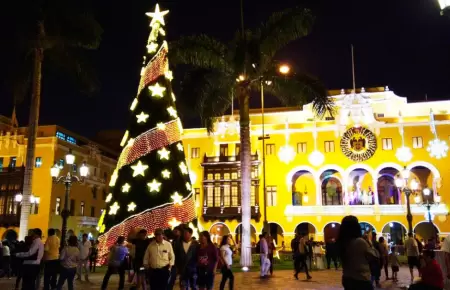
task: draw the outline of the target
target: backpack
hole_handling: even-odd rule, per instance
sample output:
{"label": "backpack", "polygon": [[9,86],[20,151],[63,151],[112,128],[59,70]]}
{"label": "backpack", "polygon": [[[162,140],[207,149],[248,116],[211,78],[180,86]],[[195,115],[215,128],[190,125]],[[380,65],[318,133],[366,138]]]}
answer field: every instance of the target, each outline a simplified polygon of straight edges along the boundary
{"label": "backpack", "polygon": [[261,251],[260,246],[260,241],[258,241],[255,248],[257,254],[260,254]]}

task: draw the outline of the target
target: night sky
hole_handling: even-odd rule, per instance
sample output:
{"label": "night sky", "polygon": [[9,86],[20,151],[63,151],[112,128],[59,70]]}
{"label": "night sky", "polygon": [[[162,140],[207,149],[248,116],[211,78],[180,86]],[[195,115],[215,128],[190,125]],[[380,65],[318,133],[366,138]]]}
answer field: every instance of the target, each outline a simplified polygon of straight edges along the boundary
{"label": "night sky", "polygon": [[[272,12],[302,4],[312,9],[317,18],[313,31],[309,36],[292,44],[277,57],[282,60],[295,64],[299,69],[319,77],[329,89],[351,88],[352,84],[350,43],[355,47],[356,87],[389,86],[396,94],[407,97],[411,101],[424,101],[426,93],[429,100],[449,99],[450,93],[450,18],[442,17],[436,0],[348,0],[270,1],[244,0],[245,27],[250,29],[265,20]],[[155,2],[138,0],[124,1],[95,0],[95,13],[104,30],[103,38],[100,48],[92,57],[101,85],[99,92],[91,97],[83,95],[57,74],[44,76],[40,124],[58,124],[85,136],[94,136],[98,131],[110,129],[124,129],[129,111],[128,107],[137,90],[141,61],[149,31],[147,12],[154,9]],[[158,2],[164,10],[169,9],[170,13],[166,19],[168,40],[174,40],[183,35],[204,33],[225,41],[230,40],[240,25],[240,7],[239,0],[192,1],[174,0]],[[12,97],[5,92],[4,84],[0,83],[1,104],[0,114],[11,116]],[[28,101],[18,105],[18,118],[21,126],[27,125],[28,115]],[[185,128],[199,125],[194,120],[185,120]],[[8,72],[1,68],[6,66],[0,64],[0,76],[3,81]],[[253,100],[252,107],[259,107],[259,100]],[[268,105],[277,105],[275,101],[267,100]],[[180,79],[174,79],[175,84]]]}

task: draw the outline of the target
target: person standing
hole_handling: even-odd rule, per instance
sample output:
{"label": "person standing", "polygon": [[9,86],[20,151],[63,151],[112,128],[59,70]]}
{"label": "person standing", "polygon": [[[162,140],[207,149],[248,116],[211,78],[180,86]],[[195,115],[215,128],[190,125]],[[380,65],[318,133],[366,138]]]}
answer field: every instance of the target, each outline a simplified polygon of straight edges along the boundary
{"label": "person standing", "polygon": [[406,253],[408,261],[409,269],[410,269],[411,281],[415,280],[414,279],[414,268],[415,266],[418,270],[420,269],[420,265],[419,256],[420,255],[419,251],[419,247],[416,239],[414,238],[412,233],[408,233],[408,238],[405,242]]}
{"label": "person standing", "polygon": [[93,244],[91,248],[91,252],[89,258],[89,265],[90,273],[95,273],[96,271],[96,264],[98,256],[98,248],[99,242],[97,239],[95,242],[91,241],[91,244]]}
{"label": "person standing", "polygon": [[389,280],[388,270],[389,258],[389,254],[388,245],[384,238],[385,237],[380,237],[378,241],[380,254],[381,264],[381,268],[385,268],[384,269],[386,277],[386,280]]}
{"label": "person standing", "polygon": [[295,233],[295,237],[294,238],[291,242],[291,248],[293,256],[294,264],[294,276],[297,280],[298,278],[298,276],[297,276],[300,271],[300,262],[299,245],[300,237],[298,233]]}
{"label": "person standing", "polygon": [[15,262],[17,271],[17,275],[15,285],[15,290],[18,290],[23,276],[23,264],[24,260],[21,258],[17,257],[16,253],[26,252],[29,250],[33,242],[33,237],[31,236],[26,236],[24,241],[19,242],[18,246],[16,247],[13,259]]}
{"label": "person standing", "polygon": [[336,242],[334,237],[327,242],[325,247],[326,251],[327,269],[330,269],[331,263],[332,260],[335,267],[336,270],[338,270],[337,255]]}
{"label": "person standing", "polygon": [[397,282],[398,280],[397,275],[399,271],[400,264],[398,258],[398,253],[396,249],[394,247],[394,250],[390,253],[389,258],[391,266],[392,272],[392,278],[394,282]]}
{"label": "person standing", "polygon": [[260,270],[260,278],[265,278],[269,277],[270,266],[270,262],[268,257],[269,251],[267,239],[268,239],[268,234],[265,232],[263,232],[259,243],[260,243],[260,259],[261,263]]}
{"label": "person standing", "polygon": [[447,283],[445,284],[450,284],[450,242],[450,235],[447,236],[447,237],[443,239],[441,249],[444,252],[445,266],[446,273],[444,273],[447,279],[445,282]]}
{"label": "person standing", "polygon": [[200,290],[212,290],[214,285],[214,278],[219,259],[218,254],[218,249],[214,245],[211,240],[209,232],[205,231],[200,233],[200,245],[197,251],[197,257],[198,277],[197,284]]}
{"label": "person standing", "polygon": [[423,250],[423,258],[422,265],[420,271],[422,274],[421,276],[422,278],[420,282],[410,285],[409,290],[440,290],[444,289],[444,277],[440,266],[435,259],[435,252],[432,250]]}
{"label": "person standing", "polygon": [[119,236],[117,240],[116,245],[112,247],[109,255],[108,264],[108,268],[103,280],[101,288],[102,290],[106,290],[108,285],[109,280],[111,275],[115,273],[119,273],[119,290],[123,290],[125,282],[125,272],[127,264],[127,260],[126,258],[129,253],[128,249],[125,245],[125,236]]}
{"label": "person standing", "polygon": [[36,284],[37,278],[40,272],[40,266],[44,253],[44,245],[41,239],[42,235],[42,231],[38,228],[32,230],[33,241],[30,248],[27,252],[16,253],[16,257],[25,259],[22,267],[23,273],[22,290],[30,290],[36,288]]}
{"label": "person standing", "polygon": [[44,265],[45,263],[44,272],[44,290],[54,289],[56,288],[57,280],[58,269],[60,264],[59,255],[60,239],[56,235],[55,229],[50,228],[48,231],[48,236],[46,242],[44,246]]}
{"label": "person standing", "polygon": [[269,235],[268,238],[268,258],[270,262],[269,270],[271,277],[273,274],[273,263],[274,253],[276,252],[276,248],[273,239],[273,237]]}
{"label": "person standing", "polygon": [[305,272],[308,280],[312,279],[313,278],[309,275],[307,262],[308,254],[308,247],[306,242],[304,238],[304,236],[300,236],[299,242],[298,245],[299,265],[294,276],[298,281],[298,274],[303,267],[305,268]]}
{"label": "person standing", "polygon": [[174,244],[177,246],[174,250],[175,256],[175,264],[180,277],[181,290],[197,290],[197,250],[199,245],[197,241],[192,238],[193,230],[188,227],[183,229],[183,236],[179,243]]}
{"label": "person standing", "polygon": [[156,229],[154,233],[155,238],[149,245],[145,253],[143,263],[145,268],[149,269],[150,289],[166,289],[168,286],[172,267],[174,266],[175,261],[175,257],[171,243],[165,240],[163,236],[163,229]]}
{"label": "person standing", "polygon": [[[177,253],[175,250],[176,248],[180,248],[182,243],[181,239],[183,230],[181,226],[178,226],[173,229],[172,233],[173,237],[172,243],[172,247],[174,251],[175,256],[175,260],[178,260]],[[171,268],[170,279],[169,284],[167,290],[172,290],[174,287],[176,281],[177,275],[182,269],[178,268],[176,264],[175,266]]]}
{"label": "person standing", "polygon": [[222,237],[222,240],[220,250],[220,258],[222,262],[222,270],[221,268],[222,275],[222,279],[220,285],[220,290],[224,290],[225,289],[225,285],[227,280],[229,281],[229,290],[233,290],[234,286],[234,276],[231,268],[232,264],[232,251],[230,247],[230,236],[226,235]]}
{"label": "person standing", "polygon": [[145,272],[142,268],[143,268],[144,255],[150,243],[150,239],[148,237],[148,233],[146,229],[141,229],[138,233],[137,238],[135,241],[134,249],[135,247],[134,256],[134,269],[136,277],[136,288],[140,290],[140,287],[146,283],[146,279]]}
{"label": "person standing", "polygon": [[342,283],[345,290],[373,290],[373,286],[371,280],[371,272],[369,266],[369,261],[378,259],[376,251],[373,247],[370,238],[367,241],[362,238],[361,228],[358,219],[354,216],[347,216],[342,219],[337,242],[337,247],[343,270]]}
{"label": "person standing", "polygon": [[89,258],[91,250],[91,243],[88,239],[88,235],[87,234],[83,234],[81,243],[79,245],[80,254],[80,258],[77,273],[77,280],[81,280],[82,271],[84,270],[85,274],[85,278],[86,282],[89,282]]}
{"label": "person standing", "polygon": [[2,264],[4,272],[8,279],[11,279],[11,255],[10,248],[7,241],[5,241],[1,244],[3,245],[2,252],[3,255],[2,260]]}
{"label": "person standing", "polygon": [[80,257],[80,252],[78,246],[78,241],[76,236],[70,236],[68,240],[68,245],[63,248],[60,259],[61,263],[61,270],[57,286],[57,290],[61,290],[66,280],[67,280],[68,289],[73,290],[74,288],[73,284],[77,269]]}

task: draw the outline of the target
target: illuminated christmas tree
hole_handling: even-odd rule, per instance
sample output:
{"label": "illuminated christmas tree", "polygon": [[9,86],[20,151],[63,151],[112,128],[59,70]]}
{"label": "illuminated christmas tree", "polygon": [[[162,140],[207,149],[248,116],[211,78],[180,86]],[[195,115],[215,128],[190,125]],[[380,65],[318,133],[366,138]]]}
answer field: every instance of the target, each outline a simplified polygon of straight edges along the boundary
{"label": "illuminated christmas tree", "polygon": [[120,144],[123,148],[116,168],[111,177],[110,186],[110,193],[106,196],[107,207],[99,220],[99,231],[104,234],[99,238],[101,251],[100,255],[106,254],[107,249],[115,242],[118,236],[122,235],[127,236],[129,232],[136,228],[146,228],[150,234],[157,228],[169,229],[181,223],[191,222],[195,217],[195,211],[191,185],[183,147],[181,140],[182,126],[175,107],[175,97],[171,88],[172,73],[169,69],[168,56],[168,45],[165,40],[164,17],[169,11],[161,11],[157,4],[155,11],[147,14],[151,19],[151,30],[147,45],[147,52],[143,64],[137,95],[130,105],[131,114],[128,127]]}

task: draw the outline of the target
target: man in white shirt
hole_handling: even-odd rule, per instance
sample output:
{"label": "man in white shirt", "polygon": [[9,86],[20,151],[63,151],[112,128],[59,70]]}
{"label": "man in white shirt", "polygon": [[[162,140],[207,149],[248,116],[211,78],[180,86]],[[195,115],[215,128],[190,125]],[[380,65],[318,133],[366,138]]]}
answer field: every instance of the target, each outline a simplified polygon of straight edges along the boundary
{"label": "man in white shirt", "polygon": [[446,273],[442,273],[448,278],[446,279],[450,279],[450,235],[444,239],[444,240],[442,244],[441,250],[445,253],[445,257]]}
{"label": "man in white shirt", "polygon": [[413,270],[415,266],[419,271],[420,267],[420,263],[419,256],[420,255],[419,251],[419,247],[417,242],[412,233],[408,233],[408,238],[405,242],[406,253],[408,261],[409,269],[410,269],[411,281],[415,280],[414,279],[414,278]]}
{"label": "man in white shirt", "polygon": [[261,263],[260,276],[261,278],[265,278],[269,277],[270,265],[270,261],[268,258],[268,245],[267,240],[268,234],[264,231],[260,240],[260,255]]}
{"label": "man in white shirt", "polygon": [[88,239],[88,235],[83,233],[82,240],[79,246],[80,254],[80,260],[78,265],[77,274],[77,280],[81,280],[82,270],[84,270],[85,274],[85,279],[88,283],[89,281],[89,276],[88,278],[89,268],[89,259],[91,248],[92,247],[91,243]]}
{"label": "man in white shirt", "polygon": [[174,265],[175,257],[172,246],[170,242],[164,240],[163,233],[163,229],[156,229],[154,234],[155,238],[148,247],[144,256],[144,268],[149,269],[150,275],[150,289],[166,289],[168,285],[170,277],[171,270]]}
{"label": "man in white shirt", "polygon": [[36,281],[40,271],[40,266],[44,253],[44,245],[41,240],[42,232],[39,228],[32,230],[33,234],[33,242],[28,252],[21,252],[16,254],[16,258],[23,258],[24,260],[22,268],[23,272],[22,285],[22,290],[36,289]]}

